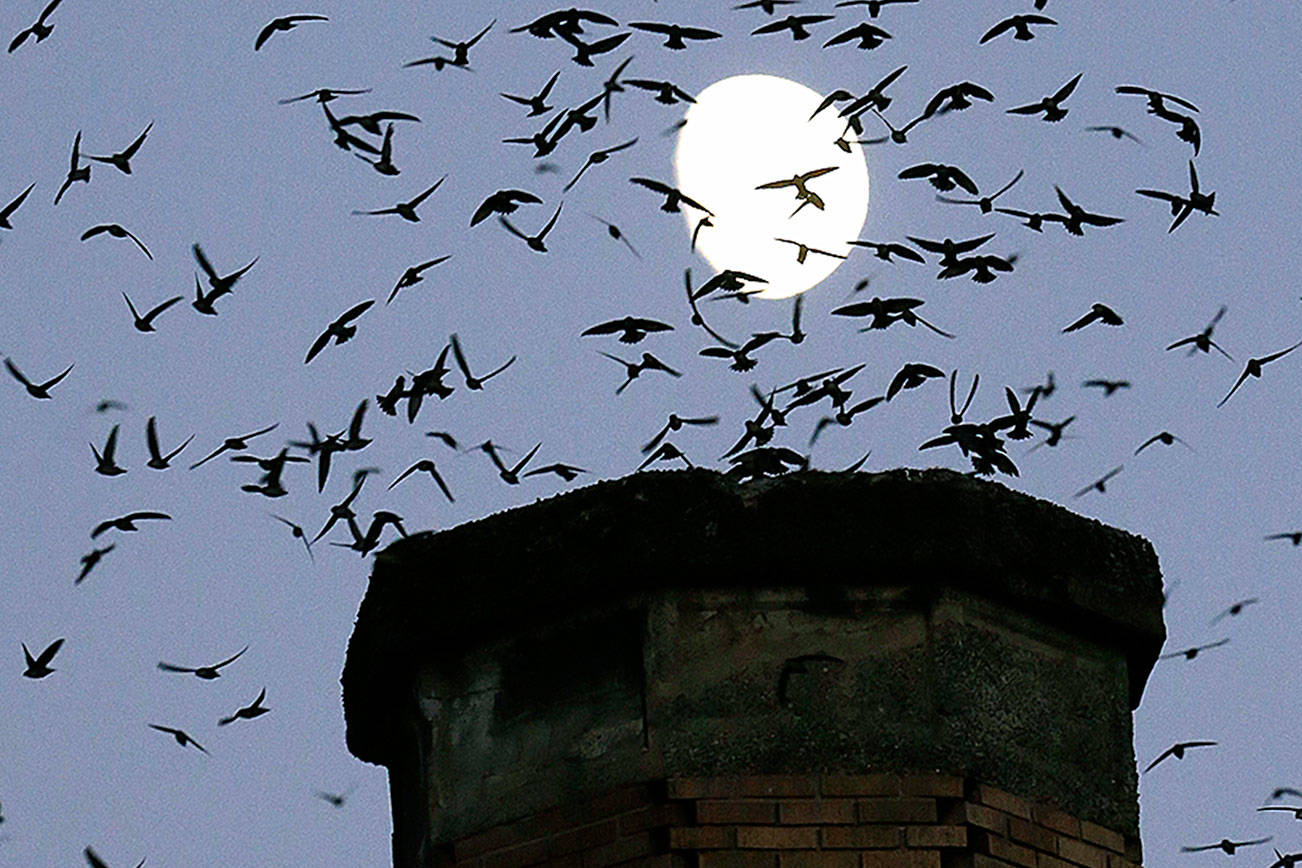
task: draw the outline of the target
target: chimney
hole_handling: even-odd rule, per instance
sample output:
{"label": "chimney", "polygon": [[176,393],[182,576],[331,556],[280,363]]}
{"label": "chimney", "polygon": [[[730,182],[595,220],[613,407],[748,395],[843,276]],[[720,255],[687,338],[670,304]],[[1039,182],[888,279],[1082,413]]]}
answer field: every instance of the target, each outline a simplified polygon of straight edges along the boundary
{"label": "chimney", "polygon": [[607,868],[1131,868],[1141,862],[1132,715],[1165,636],[1158,560],[1148,541],[1003,486],[945,470],[847,474],[808,471],[742,484],[699,469],[635,475],[586,487],[445,531],[413,535],[378,554],[350,644],[342,680],[348,747],[358,758],[387,767],[391,786],[394,864],[402,868]]}

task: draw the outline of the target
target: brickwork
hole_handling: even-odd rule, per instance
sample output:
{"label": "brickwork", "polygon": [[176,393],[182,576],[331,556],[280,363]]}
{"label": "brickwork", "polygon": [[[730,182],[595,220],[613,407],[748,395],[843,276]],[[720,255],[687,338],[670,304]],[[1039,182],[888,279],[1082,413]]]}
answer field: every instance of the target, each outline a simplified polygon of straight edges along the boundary
{"label": "brickwork", "polygon": [[673,778],[645,785],[618,788],[594,800],[555,808],[445,844],[436,863],[442,868],[740,868],[1138,868],[1140,842],[1061,811],[953,774],[771,775]]}

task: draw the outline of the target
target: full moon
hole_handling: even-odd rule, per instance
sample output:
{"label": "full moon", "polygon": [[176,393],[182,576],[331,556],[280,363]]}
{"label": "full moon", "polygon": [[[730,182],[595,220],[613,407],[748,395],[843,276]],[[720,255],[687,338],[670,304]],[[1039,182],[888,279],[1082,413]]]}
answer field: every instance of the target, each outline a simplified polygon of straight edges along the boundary
{"label": "full moon", "polygon": [[[810,119],[822,100],[821,94],[794,81],[770,75],[752,74],[724,78],[701,91],[688,111],[678,142],[675,161],[678,188],[714,213],[696,236],[696,248],[717,272],[731,268],[769,281],[748,288],[764,287],[758,297],[782,299],[806,291],[830,275],[848,254],[867,217],[870,178],[861,147],[850,138],[845,152],[836,143],[846,128],[834,104]],[[689,232],[695,232],[704,213],[684,206]],[[755,188],[785,181],[785,186]]]}

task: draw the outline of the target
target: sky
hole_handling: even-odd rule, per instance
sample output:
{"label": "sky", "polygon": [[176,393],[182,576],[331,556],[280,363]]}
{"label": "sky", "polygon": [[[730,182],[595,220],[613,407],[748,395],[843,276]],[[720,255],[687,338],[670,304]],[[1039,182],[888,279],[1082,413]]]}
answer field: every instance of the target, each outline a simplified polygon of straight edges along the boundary
{"label": "sky", "polygon": [[[360,467],[379,467],[353,503],[364,525],[378,509],[397,513],[409,532],[446,528],[638,468],[640,449],[673,413],[722,419],[670,438],[694,463],[714,468],[759,408],[750,395],[829,368],[865,365],[847,384],[857,401],[880,395],[905,362],[981,376],[968,421],[1005,414],[1004,391],[1056,380],[1033,414],[1045,422],[1076,416],[1059,445],[1008,441],[1019,475],[996,481],[1149,538],[1162,559],[1170,651],[1229,638],[1196,658],[1159,661],[1134,719],[1140,768],[1178,740],[1219,742],[1141,776],[1141,828],[1149,864],[1214,864],[1223,853],[1180,854],[1180,846],[1271,835],[1281,851],[1302,849],[1290,815],[1255,812],[1278,786],[1302,786],[1302,752],[1296,737],[1300,549],[1265,535],[1301,529],[1297,413],[1302,351],[1273,362],[1218,407],[1247,362],[1302,341],[1296,196],[1301,183],[1295,43],[1302,7],[1263,0],[1045,4],[1054,21],[1027,42],[979,37],[1008,14],[1033,12],[1029,0],[929,1],[888,7],[875,22],[893,37],[871,51],[821,44],[867,15],[813,0],[792,9],[837,15],[800,43],[785,34],[750,36],[771,17],[716,1],[594,2],[619,21],[680,22],[724,34],[675,52],[640,30],[585,69],[562,42],[508,32],[553,8],[540,2],[96,3],[66,0],[48,17],[54,33],[2,57],[0,207],[36,184],[0,235],[0,353],[36,381],[76,367],[40,402],[0,374],[3,585],[0,634],[10,661],[0,682],[0,865],[75,864],[88,844],[110,864],[386,864],[391,828],[386,774],[347,753],[338,677],[370,568],[339,525],[308,552],[271,513],[318,531]],[[886,116],[897,124],[916,116],[941,87],[973,80],[996,98],[916,125],[907,143],[864,146],[872,193],[861,238],[888,242],[997,234],[982,250],[1017,260],[991,284],[936,277],[937,261],[883,263],[861,248],[803,298],[804,343],[770,342],[747,373],[697,353],[714,341],[688,321],[683,270],[699,284],[712,270],[690,246],[687,223],[629,177],[674,181],[674,126],[684,113],[639,90],[614,94],[610,121],[564,136],[542,172],[529,147],[500,142],[542,128],[498,93],[533,94],[558,70],[553,104],[578,106],[629,56],[624,76],[670,80],[690,94],[743,72],[786,76],[820,93],[862,92],[903,64]],[[808,454],[813,468],[842,470],[871,449],[865,468],[969,467],[955,448],[918,450],[949,422],[945,382],[935,378],[809,440],[827,405],[795,409],[773,442]],[[242,491],[258,469],[219,458],[188,470],[225,438],[277,424],[246,453],[269,458],[289,441],[342,430],[364,398],[366,448],[336,456],[323,493],[311,464],[288,464],[279,499]],[[1125,222],[1072,237],[1054,222],[1036,234],[1011,216],[938,202],[928,182],[896,176],[923,161],[959,166],[985,193],[1026,172],[998,205],[1028,211],[1057,211],[1055,184],[1077,204]],[[1215,191],[1218,217],[1195,213],[1172,233],[1166,204],[1135,194],[1141,187],[1186,194],[1191,147],[1118,84],[1172,93],[1199,106],[1201,189]],[[391,110],[421,118],[394,124],[391,177],[336,147],[319,104],[278,102],[322,87],[372,89],[331,103],[336,116]],[[452,371],[448,400],[427,399],[414,424],[378,413],[374,400],[400,376],[430,368],[455,332],[475,373],[517,360],[475,393]],[[792,301],[701,300],[709,326],[731,338],[789,328]],[[875,296],[924,298],[919,314],[956,338],[902,325],[866,333],[832,309]],[[565,203],[540,255],[491,219],[470,229],[469,216],[492,191],[523,188],[543,199],[508,218],[528,234]],[[565,461],[588,471],[571,484],[547,473],[504,485],[482,450],[455,451],[425,433],[438,430],[469,447],[491,438],[514,461],[542,443],[530,466]],[[223,275],[258,259],[210,317],[193,310],[197,242]],[[54,205],[79,130],[84,154],[111,155],[153,124],[127,175],[99,162]],[[628,314],[674,325],[631,348],[582,330]],[[353,339],[303,363],[309,346],[336,316],[371,298]],[[497,22],[470,51],[470,70],[403,64],[447,52],[429,37],[463,40]],[[1005,111],[1051,93],[1082,74],[1057,124]],[[645,349],[683,375],[649,372],[616,395],[624,371],[599,351],[634,359]],[[146,468],[145,423],[153,415],[165,449],[195,437],[170,470]],[[1213,337],[1233,358],[1163,348],[1202,330],[1223,305]],[[412,222],[350,212],[393,206],[444,178]],[[48,678],[22,678],[21,642],[35,652],[64,637]],[[301,11],[330,17],[274,36],[255,53],[255,37],[272,18]],[[24,0],[0,8],[5,41],[37,19],[41,3]],[[181,294],[148,335],[134,330],[122,293],[142,309]],[[97,523],[139,509],[174,517],[89,538]],[[386,487],[420,458],[433,459],[456,499],[447,503],[426,474]],[[157,669],[159,660],[191,667],[220,661],[249,646],[215,681]],[[96,475],[92,453],[118,425],[118,477]],[[389,291],[408,265],[449,256],[386,306]],[[110,221],[133,231],[153,253],[151,262],[127,239],[79,236]],[[639,139],[562,192],[590,152]],[[1125,320],[1061,332],[1100,302]],[[217,727],[266,688],[267,715]],[[77,585],[80,557],[110,541],[117,546]],[[1094,377],[1131,381],[1110,398],[1080,384]],[[183,729],[209,752],[181,746],[149,723]],[[1074,494],[1119,465],[1104,493]],[[831,174],[810,186],[830,199],[841,189]],[[1185,445],[1136,447],[1165,430]],[[1141,142],[1084,129],[1119,124]],[[618,224],[640,259],[592,216]],[[740,156],[753,147],[743,126],[732,144]],[[1212,624],[1233,602],[1260,601]],[[771,180],[818,166],[774,167]],[[348,793],[337,809],[314,793]],[[1273,861],[1266,847],[1236,858]]]}

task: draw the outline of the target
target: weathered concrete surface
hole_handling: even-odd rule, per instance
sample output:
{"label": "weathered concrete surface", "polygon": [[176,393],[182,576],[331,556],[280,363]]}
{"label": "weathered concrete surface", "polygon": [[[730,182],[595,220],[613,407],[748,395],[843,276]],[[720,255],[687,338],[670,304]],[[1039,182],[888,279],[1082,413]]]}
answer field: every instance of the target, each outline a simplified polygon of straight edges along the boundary
{"label": "weathered concrete surface", "polygon": [[396,853],[438,842],[624,783],[669,775],[928,768],[959,772],[1130,834],[1137,832],[1137,798],[1129,716],[1164,639],[1157,560],[1147,541],[994,484],[946,471],[896,471],[879,474],[804,473],[738,487],[711,471],[651,473],[603,483],[441,533],[417,535],[380,553],[352,640],[343,679],[349,746],[361,759],[404,768],[392,777]]}

